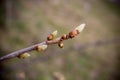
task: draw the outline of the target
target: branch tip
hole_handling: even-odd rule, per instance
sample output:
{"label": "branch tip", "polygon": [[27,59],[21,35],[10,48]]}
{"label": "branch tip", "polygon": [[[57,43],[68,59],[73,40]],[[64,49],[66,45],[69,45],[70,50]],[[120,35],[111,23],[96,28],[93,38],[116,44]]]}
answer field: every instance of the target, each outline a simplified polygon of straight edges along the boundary
{"label": "branch tip", "polygon": [[86,25],[84,22],[82,25],[81,23],[78,27],[74,28],[80,32],[82,32]]}

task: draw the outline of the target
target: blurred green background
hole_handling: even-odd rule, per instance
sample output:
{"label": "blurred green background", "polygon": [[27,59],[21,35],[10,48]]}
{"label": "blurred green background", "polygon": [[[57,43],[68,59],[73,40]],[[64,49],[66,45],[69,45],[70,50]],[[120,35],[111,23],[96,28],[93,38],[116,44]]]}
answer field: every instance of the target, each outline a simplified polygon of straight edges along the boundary
{"label": "blurred green background", "polygon": [[56,74],[60,77],[64,77],[67,80],[120,80],[120,0],[1,0],[0,3],[0,57],[11,52],[46,40],[47,35],[57,29],[60,37],[63,34],[67,33],[82,23],[87,23],[86,27],[82,33],[75,38],[64,42],[64,48],[60,49],[57,45],[50,45],[47,50],[40,53],[36,52],[31,52],[31,57],[23,60],[16,58],[4,61],[5,62],[0,62],[0,80],[55,80],[54,77]]}

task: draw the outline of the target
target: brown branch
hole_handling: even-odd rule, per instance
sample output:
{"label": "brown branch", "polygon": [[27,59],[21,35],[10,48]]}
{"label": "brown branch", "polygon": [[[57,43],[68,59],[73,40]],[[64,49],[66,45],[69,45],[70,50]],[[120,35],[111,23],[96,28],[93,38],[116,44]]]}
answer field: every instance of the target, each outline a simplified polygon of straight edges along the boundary
{"label": "brown branch", "polygon": [[[113,45],[118,45],[119,47],[120,43],[120,37],[115,37],[117,38],[110,39],[106,39],[100,40],[93,42],[87,42],[83,44],[78,44],[74,45],[69,48],[70,49],[74,50],[81,54],[82,54],[83,51],[90,47],[90,48],[93,47],[99,48],[99,46]],[[44,61],[45,62],[52,58],[62,54],[67,54],[68,53],[67,50],[69,49],[65,49],[62,51],[58,50],[56,51],[58,52],[54,51],[50,54],[41,56],[39,58],[35,58],[30,60],[30,63],[34,63],[35,64],[39,62],[43,62]],[[15,63],[12,65],[17,65],[20,63]]]}
{"label": "brown branch", "polygon": [[1,61],[15,57],[17,57],[21,58],[22,56],[22,58],[26,56],[24,55],[23,57],[23,54],[27,53],[34,50],[38,51],[45,50],[46,49],[48,45],[54,44],[58,44],[58,46],[62,48],[63,46],[63,45],[62,41],[70,39],[75,37],[76,36],[84,29],[85,25],[86,24],[82,24],[67,34],[62,35],[62,36],[55,39],[54,38],[57,34],[58,33],[54,32],[49,35],[48,36],[46,41],[36,44],[26,48],[20,50],[14,51],[16,52],[9,53],[9,54],[2,57],[0,57],[0,61]]}
{"label": "brown branch", "polygon": [[0,62],[1,61],[15,57],[19,56],[19,55],[30,51],[35,50],[35,48],[36,46],[45,44],[45,42],[41,42],[43,43],[39,43],[29,47],[19,50],[16,51],[8,54],[9,55],[6,55],[0,58]]}

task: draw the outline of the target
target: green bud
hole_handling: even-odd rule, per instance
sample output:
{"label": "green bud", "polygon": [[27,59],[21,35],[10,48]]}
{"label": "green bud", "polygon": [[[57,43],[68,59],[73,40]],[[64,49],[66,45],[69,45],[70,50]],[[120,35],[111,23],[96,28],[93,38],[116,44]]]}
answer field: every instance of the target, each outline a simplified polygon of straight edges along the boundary
{"label": "green bud", "polygon": [[36,49],[39,53],[40,52],[46,49],[47,47],[47,45],[38,45]]}
{"label": "green bud", "polygon": [[52,33],[53,37],[54,39],[57,35],[58,31],[56,30]]}
{"label": "green bud", "polygon": [[18,58],[23,59],[27,58],[31,56],[29,53],[22,53],[24,54],[20,54],[18,57]]}
{"label": "green bud", "polygon": [[75,28],[77,30],[79,31],[77,32],[82,32],[86,25],[84,22],[83,24],[82,24]]}
{"label": "green bud", "polygon": [[61,49],[62,48],[64,47],[64,44],[61,42],[59,42],[58,45]]}
{"label": "green bud", "polygon": [[49,41],[54,39],[57,35],[57,30],[52,33],[48,35],[47,40]]}

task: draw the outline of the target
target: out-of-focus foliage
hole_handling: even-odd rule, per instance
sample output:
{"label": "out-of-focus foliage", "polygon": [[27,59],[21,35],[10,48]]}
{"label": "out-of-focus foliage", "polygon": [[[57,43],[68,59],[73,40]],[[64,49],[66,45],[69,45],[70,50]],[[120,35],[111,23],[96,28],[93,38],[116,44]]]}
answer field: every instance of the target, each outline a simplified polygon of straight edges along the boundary
{"label": "out-of-focus foliage", "polygon": [[[1,56],[13,51],[23,48],[36,43],[41,42],[46,39],[47,35],[55,30],[58,30],[58,35],[64,34],[78,26],[80,24],[84,22],[87,24],[85,30],[77,37],[71,40],[64,41],[64,49],[60,49],[57,45],[50,45],[46,51],[40,53],[36,52],[31,52],[31,57],[24,60],[20,60],[16,58],[0,63],[1,68],[0,70],[1,80],[53,80],[53,76],[55,72],[63,75],[66,80],[113,80],[118,77],[120,73],[119,70],[120,63],[119,62],[120,54],[119,46],[120,48],[120,43],[116,44],[114,42],[107,45],[105,44],[98,46],[91,46],[87,43],[93,43],[99,40],[102,41],[108,41],[115,38],[119,38],[120,30],[119,32],[120,22],[120,17],[119,13],[120,11],[118,7],[120,5],[112,0],[5,0],[1,0],[4,1],[0,4],[7,3],[7,4],[0,8],[0,23],[5,24],[0,26],[0,54]],[[86,47],[81,48],[81,45],[86,45]],[[7,7],[7,5],[11,5],[11,8]],[[6,16],[6,12],[11,15]],[[1,28],[5,28],[4,30]],[[4,23],[10,23],[9,24]],[[100,44],[102,43],[97,43]]]}

